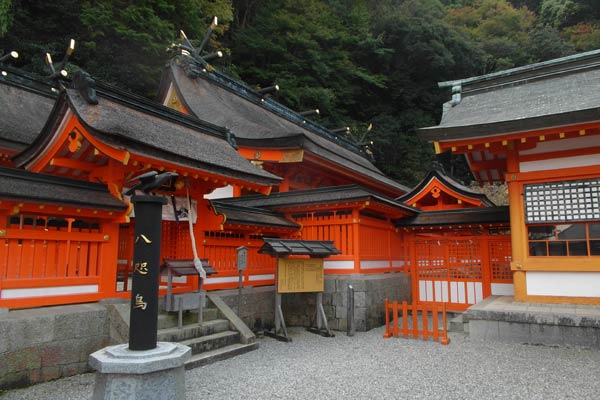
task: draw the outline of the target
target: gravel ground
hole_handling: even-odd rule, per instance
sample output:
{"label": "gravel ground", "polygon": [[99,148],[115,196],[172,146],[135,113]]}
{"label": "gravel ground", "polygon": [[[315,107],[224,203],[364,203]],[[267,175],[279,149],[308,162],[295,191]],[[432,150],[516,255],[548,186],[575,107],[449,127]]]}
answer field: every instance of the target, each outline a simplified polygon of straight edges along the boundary
{"label": "gravel ground", "polygon": [[[282,343],[269,338],[260,339],[260,349],[244,355],[186,372],[187,399],[320,399],[346,398],[355,399],[541,399],[597,399],[600,389],[600,352],[581,349],[477,342],[453,333],[449,346],[443,346],[435,342],[399,338],[382,339],[383,327],[351,337],[339,332],[335,338],[324,338],[293,327],[290,332],[294,342]],[[84,374],[5,393],[1,400],[54,399],[67,400],[90,399],[93,388],[94,374]]]}

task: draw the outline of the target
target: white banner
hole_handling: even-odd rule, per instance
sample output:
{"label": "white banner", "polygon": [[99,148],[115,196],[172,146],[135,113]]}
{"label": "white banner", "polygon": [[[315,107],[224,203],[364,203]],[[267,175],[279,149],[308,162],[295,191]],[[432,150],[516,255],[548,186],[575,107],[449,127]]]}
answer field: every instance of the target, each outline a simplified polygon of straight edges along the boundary
{"label": "white banner", "polygon": [[[187,199],[184,197],[175,197],[167,196],[168,203],[162,207],[162,220],[171,221],[176,221],[175,214],[177,215],[179,221],[187,221],[188,219],[189,211],[187,205]],[[197,218],[197,201],[191,198],[191,203],[193,214],[193,218],[192,223],[196,224]],[[133,208],[129,216],[132,218],[136,217]],[[130,196],[123,196],[125,201],[130,201]],[[175,208],[173,205],[173,198],[175,201]]]}

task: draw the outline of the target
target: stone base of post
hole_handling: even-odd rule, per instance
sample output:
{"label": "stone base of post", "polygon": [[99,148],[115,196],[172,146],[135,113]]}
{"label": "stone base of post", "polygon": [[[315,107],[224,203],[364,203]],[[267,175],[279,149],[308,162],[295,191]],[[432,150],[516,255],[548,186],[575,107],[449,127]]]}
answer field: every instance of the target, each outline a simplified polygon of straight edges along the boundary
{"label": "stone base of post", "polygon": [[151,399],[162,399],[185,400],[185,375],[184,364],[191,356],[191,349],[187,346],[176,343],[158,342],[156,348],[149,350],[137,351],[129,350],[128,343],[104,348],[90,355],[89,360],[90,366],[96,370],[96,379],[92,400],[105,400],[128,399],[134,400]]}

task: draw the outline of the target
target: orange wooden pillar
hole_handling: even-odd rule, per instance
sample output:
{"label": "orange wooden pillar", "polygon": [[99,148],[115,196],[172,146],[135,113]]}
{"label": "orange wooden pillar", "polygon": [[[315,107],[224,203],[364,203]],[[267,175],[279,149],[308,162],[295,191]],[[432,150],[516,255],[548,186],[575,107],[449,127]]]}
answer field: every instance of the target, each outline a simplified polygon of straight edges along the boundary
{"label": "orange wooden pillar", "polygon": [[515,271],[513,275],[514,287],[514,297],[515,301],[524,301],[527,294],[525,278],[525,273],[522,269],[527,256],[526,239],[526,232],[524,222],[522,187],[521,183],[517,181],[517,177],[520,170],[519,163],[519,156],[514,141],[511,141],[508,147],[506,180],[508,185],[510,212],[511,242],[512,250],[512,256],[511,269]]}
{"label": "orange wooden pillar", "polygon": [[[490,238],[488,230],[479,237],[480,247],[480,257],[482,277],[482,294],[484,299],[491,295],[491,264],[489,246],[489,242]],[[478,238],[473,238],[476,240]]]}
{"label": "orange wooden pillar", "polygon": [[102,298],[110,298],[117,297],[116,283],[117,281],[117,266],[119,239],[119,223],[115,222],[107,222],[102,225],[102,232],[104,235],[105,242],[101,245],[101,252],[100,263],[98,271],[99,278],[99,286],[98,290]]}
{"label": "orange wooden pillar", "polygon": [[354,272],[359,274],[360,270],[360,214],[358,209],[353,209],[352,213],[353,221],[352,230],[353,228],[353,244]]}

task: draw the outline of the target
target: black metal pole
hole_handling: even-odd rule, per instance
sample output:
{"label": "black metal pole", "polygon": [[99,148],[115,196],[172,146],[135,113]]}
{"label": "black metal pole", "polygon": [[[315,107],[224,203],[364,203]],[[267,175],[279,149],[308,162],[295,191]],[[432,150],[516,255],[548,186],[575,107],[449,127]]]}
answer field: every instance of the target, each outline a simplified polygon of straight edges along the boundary
{"label": "black metal pole", "polygon": [[167,203],[167,199],[161,196],[143,195],[135,195],[130,199],[134,205],[135,218],[133,266],[134,267],[131,300],[131,306],[129,336],[129,350],[148,350],[156,348],[157,338],[158,294],[161,235],[162,227],[162,206]]}

